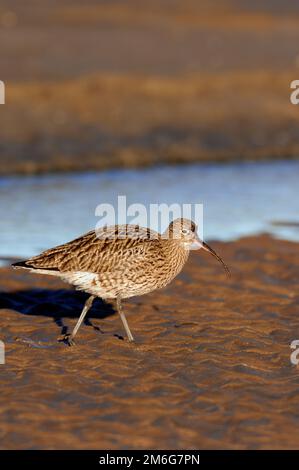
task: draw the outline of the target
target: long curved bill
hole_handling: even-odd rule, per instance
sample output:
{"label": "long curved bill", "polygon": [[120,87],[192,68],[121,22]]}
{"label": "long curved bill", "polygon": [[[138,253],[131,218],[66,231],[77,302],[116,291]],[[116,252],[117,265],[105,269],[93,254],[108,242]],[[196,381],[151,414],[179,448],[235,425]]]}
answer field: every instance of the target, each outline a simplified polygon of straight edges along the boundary
{"label": "long curved bill", "polygon": [[191,249],[196,250],[200,249],[198,248],[203,248],[204,250],[208,252],[218,260],[223,266],[229,278],[231,275],[231,273],[228,267],[224,262],[220,256],[206,243],[198,238],[197,238],[195,242],[193,244],[191,248]]}

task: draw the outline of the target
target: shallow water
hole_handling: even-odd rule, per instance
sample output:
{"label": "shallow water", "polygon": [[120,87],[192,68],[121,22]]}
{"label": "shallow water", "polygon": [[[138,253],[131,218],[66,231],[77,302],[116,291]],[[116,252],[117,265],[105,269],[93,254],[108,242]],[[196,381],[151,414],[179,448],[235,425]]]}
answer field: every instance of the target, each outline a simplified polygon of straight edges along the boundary
{"label": "shallow water", "polygon": [[267,232],[277,237],[292,240],[299,240],[299,200],[298,196],[299,174],[299,161],[281,161],[283,162],[227,164],[203,164],[174,167],[157,167],[148,169],[116,170],[99,173],[92,173],[0,178],[0,215],[1,221],[0,244],[0,257],[26,257],[37,253],[53,245],[62,243],[94,228],[99,219],[95,214],[95,207],[101,203],[116,203],[118,195],[127,195],[127,205],[134,203],[142,203],[148,206],[151,203],[202,203],[204,207],[204,235],[205,239],[232,240],[245,236]]}

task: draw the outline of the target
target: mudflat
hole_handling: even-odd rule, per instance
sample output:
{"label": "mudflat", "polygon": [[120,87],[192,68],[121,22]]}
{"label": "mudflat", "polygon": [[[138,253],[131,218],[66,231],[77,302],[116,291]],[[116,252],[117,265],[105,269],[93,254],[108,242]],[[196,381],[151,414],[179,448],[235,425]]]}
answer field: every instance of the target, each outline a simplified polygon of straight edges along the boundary
{"label": "mudflat", "polygon": [[121,323],[111,304],[96,301],[84,326],[80,329],[75,347],[71,348],[57,341],[61,333],[73,327],[87,296],[50,277],[36,276],[6,268],[0,268],[0,338],[6,345],[6,365],[0,365],[1,385],[0,408],[0,447],[8,449],[128,449],[147,448],[194,449],[299,448],[299,433],[296,423],[299,413],[298,396],[299,378],[298,367],[290,362],[291,342],[299,338],[299,244],[275,239],[265,235],[229,243],[211,242],[231,268],[232,278],[228,280],[218,263],[203,252],[192,254],[183,272],[168,288],[125,302],[126,313],[137,344],[130,344],[125,340]]}
{"label": "mudflat", "polygon": [[3,0],[0,9],[0,79],[6,83],[6,105],[0,109],[0,174],[26,174],[56,171],[77,171],[118,167],[132,167],[166,163],[181,163],[203,161],[255,160],[281,158],[298,158],[298,107],[290,103],[291,81],[298,79],[299,8],[295,1],[283,0],[266,2],[243,0],[230,2],[159,0],[148,2],[144,0],[89,1],[45,0],[38,6],[35,1]]}

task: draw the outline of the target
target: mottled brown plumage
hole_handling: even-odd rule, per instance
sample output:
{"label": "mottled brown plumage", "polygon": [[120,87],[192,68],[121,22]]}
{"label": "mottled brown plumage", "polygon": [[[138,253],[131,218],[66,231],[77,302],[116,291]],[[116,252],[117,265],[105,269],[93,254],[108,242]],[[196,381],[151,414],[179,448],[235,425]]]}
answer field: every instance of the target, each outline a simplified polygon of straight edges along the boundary
{"label": "mottled brown plumage", "polygon": [[190,250],[202,247],[210,252],[219,259],[215,252],[197,237],[195,224],[191,221],[186,219],[176,219],[163,234],[148,229],[133,225],[127,225],[113,226],[90,232],[74,240],[46,251],[39,255],[22,262],[14,264],[15,268],[27,269],[33,272],[57,276],[79,289],[89,293],[90,297],[86,303],[79,320],[72,334],[68,336],[68,342],[71,343],[92,303],[95,297],[101,297],[105,299],[116,299],[118,311],[121,317],[130,342],[133,338],[121,308],[121,299],[148,293],[158,288],[162,288],[171,282],[182,269],[188,258]]}

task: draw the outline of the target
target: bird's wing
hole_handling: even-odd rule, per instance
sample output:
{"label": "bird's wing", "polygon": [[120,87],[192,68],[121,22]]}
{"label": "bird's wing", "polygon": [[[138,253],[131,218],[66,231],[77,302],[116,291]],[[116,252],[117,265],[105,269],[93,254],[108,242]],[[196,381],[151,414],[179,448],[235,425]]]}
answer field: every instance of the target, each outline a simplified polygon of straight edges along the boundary
{"label": "bird's wing", "polygon": [[65,244],[55,247],[25,261],[14,265],[16,267],[44,270],[50,270],[62,272],[73,271],[85,271],[98,273],[104,271],[108,272],[112,270],[126,258],[131,256],[138,257],[142,257],[147,251],[149,246],[156,246],[160,245],[161,235],[152,230],[132,225],[120,225],[118,226],[112,226],[94,231],[89,232],[82,236]]}

